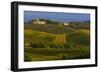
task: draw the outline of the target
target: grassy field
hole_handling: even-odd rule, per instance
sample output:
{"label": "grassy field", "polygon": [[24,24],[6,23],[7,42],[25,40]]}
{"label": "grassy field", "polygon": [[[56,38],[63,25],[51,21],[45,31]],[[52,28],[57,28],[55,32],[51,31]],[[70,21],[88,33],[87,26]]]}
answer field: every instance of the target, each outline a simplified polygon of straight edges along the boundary
{"label": "grassy field", "polygon": [[69,49],[65,50],[67,49],[63,49],[49,48],[50,49],[44,48],[25,48],[25,58],[26,56],[25,61],[42,61],[55,60],[63,60],[76,59],[85,59],[90,57],[89,54],[90,50],[89,52],[89,49],[83,49],[79,50],[75,49]]}
{"label": "grassy field", "polygon": [[43,61],[58,60],[62,60],[79,59],[85,59],[90,58],[90,30],[86,28],[87,29],[77,29],[64,26],[50,25],[51,24],[47,25],[33,24],[25,24],[24,33],[24,60],[25,62],[34,61]]}

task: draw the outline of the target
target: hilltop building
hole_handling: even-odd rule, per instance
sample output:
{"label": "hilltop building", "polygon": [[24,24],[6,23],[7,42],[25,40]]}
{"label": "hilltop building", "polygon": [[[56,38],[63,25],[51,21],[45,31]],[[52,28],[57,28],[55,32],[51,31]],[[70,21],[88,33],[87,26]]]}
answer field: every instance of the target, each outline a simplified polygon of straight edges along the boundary
{"label": "hilltop building", "polygon": [[70,24],[68,22],[64,22],[64,26],[65,24],[66,26]]}
{"label": "hilltop building", "polygon": [[41,19],[37,19],[39,18],[36,19],[31,22],[34,24],[46,24],[46,21]]}
{"label": "hilltop building", "polygon": [[[47,24],[45,19],[41,19],[37,18],[33,20],[32,23],[33,24]],[[67,22],[59,22],[59,25],[65,25],[66,26],[70,24]],[[54,22],[53,20],[52,22]],[[52,23],[51,22],[51,24],[52,24]],[[57,24],[58,24],[58,23],[57,22]]]}

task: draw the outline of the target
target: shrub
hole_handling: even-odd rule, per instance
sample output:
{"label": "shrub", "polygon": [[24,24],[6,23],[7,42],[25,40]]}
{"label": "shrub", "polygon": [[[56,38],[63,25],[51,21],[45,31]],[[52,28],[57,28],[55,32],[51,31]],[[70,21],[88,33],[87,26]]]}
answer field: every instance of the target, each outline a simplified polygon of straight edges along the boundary
{"label": "shrub", "polygon": [[32,58],[30,56],[26,55],[24,57],[24,61],[32,61]]}
{"label": "shrub", "polygon": [[52,43],[48,46],[50,46],[50,48],[59,48],[59,45]]}
{"label": "shrub", "polygon": [[45,46],[41,43],[30,43],[31,47],[36,48],[44,48]]}
{"label": "shrub", "polygon": [[63,46],[66,50],[67,49],[71,48],[69,44],[63,44]]}
{"label": "shrub", "polygon": [[66,54],[60,54],[58,55],[61,60],[64,60],[68,58],[68,55]]}
{"label": "shrub", "polygon": [[75,32],[74,32],[70,34],[67,36],[66,35],[67,40],[66,40],[69,46],[70,44],[70,47],[74,48],[78,48],[76,47],[80,45],[81,46],[89,46],[90,44],[90,36],[89,32],[85,32],[87,33],[81,31],[77,31]]}

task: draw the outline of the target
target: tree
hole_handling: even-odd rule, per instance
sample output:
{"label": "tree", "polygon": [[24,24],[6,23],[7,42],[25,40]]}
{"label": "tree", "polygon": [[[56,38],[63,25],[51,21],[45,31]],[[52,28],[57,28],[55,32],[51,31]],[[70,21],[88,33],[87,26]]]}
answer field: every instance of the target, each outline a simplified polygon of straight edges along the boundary
{"label": "tree", "polygon": [[41,41],[44,45],[45,43],[45,45],[48,49],[50,44],[55,38],[55,36],[49,35],[49,34],[44,37],[41,37]]}

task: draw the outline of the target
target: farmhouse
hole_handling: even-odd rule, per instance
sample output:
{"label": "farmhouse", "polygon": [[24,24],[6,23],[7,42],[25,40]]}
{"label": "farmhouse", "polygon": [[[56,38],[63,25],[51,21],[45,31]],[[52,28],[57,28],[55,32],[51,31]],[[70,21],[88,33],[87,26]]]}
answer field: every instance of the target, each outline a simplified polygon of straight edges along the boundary
{"label": "farmhouse", "polygon": [[64,22],[64,25],[69,25],[69,23],[68,22]]}
{"label": "farmhouse", "polygon": [[36,24],[46,24],[45,20],[39,19],[38,18],[32,21],[34,22],[31,23]]}

